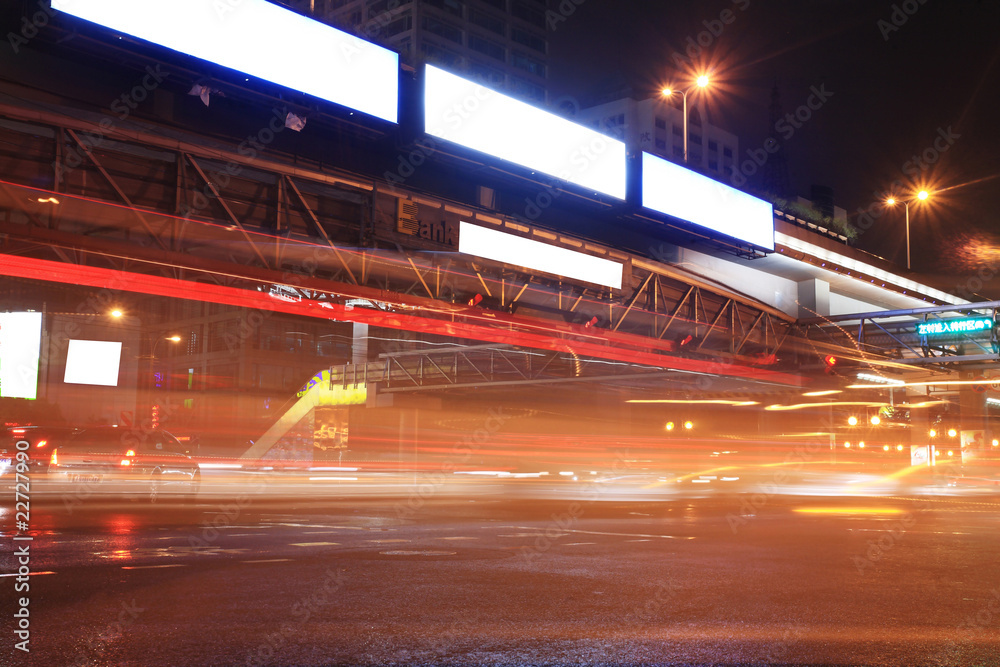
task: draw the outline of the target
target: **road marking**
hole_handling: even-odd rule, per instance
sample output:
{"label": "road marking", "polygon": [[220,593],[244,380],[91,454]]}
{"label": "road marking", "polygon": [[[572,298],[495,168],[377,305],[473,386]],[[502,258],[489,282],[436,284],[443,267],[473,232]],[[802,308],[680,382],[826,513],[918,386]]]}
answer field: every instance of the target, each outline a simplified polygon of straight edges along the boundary
{"label": "road marking", "polygon": [[[665,535],[643,534],[627,534],[610,532],[590,531],[571,529],[559,529],[561,533],[572,533],[594,535],[600,535],[624,537],[652,538],[657,539],[677,539],[694,540],[695,536],[681,536]],[[540,536],[544,534],[540,532],[529,535],[525,534],[519,536]],[[530,530],[530,528],[522,527],[524,529]]]}
{"label": "road marking", "polygon": [[339,545],[339,543],[327,542],[313,542],[309,543],[293,543],[289,545],[292,546],[307,547],[314,546],[334,546]]}
{"label": "road marking", "polygon": [[383,540],[373,539],[369,539],[368,542],[379,544],[402,543],[406,543],[411,540],[405,539],[387,539]]}
{"label": "road marking", "polygon": [[590,542],[583,542],[581,543],[568,543],[564,545],[567,546],[573,546],[590,545],[594,545],[598,543]]}
{"label": "road marking", "polygon": [[284,558],[280,558],[276,559],[251,560],[243,561],[239,561],[245,563],[264,563],[287,562],[292,561],[292,559]]}
{"label": "road marking", "polygon": [[182,567],[186,567],[186,564],[165,564],[163,565],[135,566],[122,566],[123,571],[124,570],[155,569],[170,568]]}
{"label": "road marking", "polygon": [[[43,571],[39,572],[29,572],[27,576],[34,576],[45,575],[56,574],[56,572],[50,571]],[[24,576],[17,573],[8,573],[4,574],[0,574],[0,577],[7,577]]]}
{"label": "road marking", "polygon": [[454,537],[445,537],[439,539],[456,541],[459,540],[476,540],[480,538],[468,536],[456,536]]}

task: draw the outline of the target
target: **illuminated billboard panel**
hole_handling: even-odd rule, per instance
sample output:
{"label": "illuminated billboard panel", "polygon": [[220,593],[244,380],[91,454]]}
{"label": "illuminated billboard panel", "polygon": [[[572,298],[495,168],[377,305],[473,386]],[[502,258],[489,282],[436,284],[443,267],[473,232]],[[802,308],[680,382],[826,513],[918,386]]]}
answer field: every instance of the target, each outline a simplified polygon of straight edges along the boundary
{"label": "illuminated billboard panel", "polygon": [[774,250],[774,231],[773,208],[770,203],[644,151],[642,163],[642,206],[719,233],[765,250]]}
{"label": "illuminated billboard panel", "polygon": [[106,386],[118,386],[118,380],[122,346],[122,342],[83,340],[69,339],[64,379],[64,383]]}
{"label": "illuminated billboard panel", "polygon": [[929,335],[962,334],[968,334],[991,331],[994,325],[993,319],[988,317],[970,318],[920,322],[916,324],[917,333],[922,336]]}
{"label": "illuminated billboard panel", "polygon": [[460,222],[459,252],[560,276],[620,289],[623,277],[623,265],[612,261],[464,222]]}
{"label": "illuminated billboard panel", "polygon": [[626,197],[626,152],[624,143],[458,76],[428,65],[425,72],[424,95],[425,131],[431,135],[508,161],[599,193],[622,199]]}
{"label": "illuminated billboard panel", "polygon": [[215,1],[197,0],[51,0],[52,8],[143,40],[393,122],[397,122],[398,102],[398,54],[264,0]]}
{"label": "illuminated billboard panel", "polygon": [[42,317],[41,313],[31,312],[9,312],[0,314],[0,397],[9,398],[36,399],[40,350]]}

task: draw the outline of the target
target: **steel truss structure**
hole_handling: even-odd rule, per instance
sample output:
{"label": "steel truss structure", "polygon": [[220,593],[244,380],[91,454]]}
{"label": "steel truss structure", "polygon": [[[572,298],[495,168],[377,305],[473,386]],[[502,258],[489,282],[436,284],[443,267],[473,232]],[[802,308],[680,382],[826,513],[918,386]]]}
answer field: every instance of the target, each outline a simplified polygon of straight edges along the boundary
{"label": "steel truss structure", "polygon": [[[408,296],[409,308],[436,310],[442,305],[463,305],[478,293],[483,310],[646,338],[663,352],[677,351],[752,364],[772,365],[792,332],[793,318],[739,293],[662,263],[624,255],[625,278],[622,290],[597,287],[455,253],[450,247],[398,233],[394,215],[399,198],[416,197],[426,202],[429,195],[396,187],[390,192],[376,180],[323,165],[296,165],[292,156],[254,155],[219,146],[206,146],[194,137],[168,137],[123,125],[95,135],[96,120],[0,105],[0,253],[165,276],[198,283],[245,284],[260,290],[280,289],[344,302],[359,299],[389,303]],[[498,220],[494,211],[476,210],[466,203],[434,198],[442,212],[458,210],[489,222]],[[589,251],[615,253],[586,244]]]}
{"label": "steel truss structure", "polygon": [[[897,366],[917,367],[932,370],[945,370],[957,367],[1000,361],[1000,341],[998,337],[998,312],[1000,301],[987,302],[875,312],[802,320],[797,324],[802,336],[816,344],[819,348],[833,353],[837,350],[847,351],[849,356],[856,355],[858,360],[885,359]],[[969,317],[988,318],[992,323],[990,328],[972,333],[956,333],[941,335],[919,335],[916,325],[920,323]]]}
{"label": "steel truss structure", "polygon": [[572,381],[597,382],[626,382],[633,384],[671,377],[679,385],[694,381],[685,379],[676,371],[624,362],[614,363],[582,357],[567,347],[567,351],[545,351],[502,345],[480,345],[382,354],[377,362],[342,365],[331,369],[331,383],[345,387],[363,385],[377,388],[378,393],[391,393],[422,390],[545,384]]}

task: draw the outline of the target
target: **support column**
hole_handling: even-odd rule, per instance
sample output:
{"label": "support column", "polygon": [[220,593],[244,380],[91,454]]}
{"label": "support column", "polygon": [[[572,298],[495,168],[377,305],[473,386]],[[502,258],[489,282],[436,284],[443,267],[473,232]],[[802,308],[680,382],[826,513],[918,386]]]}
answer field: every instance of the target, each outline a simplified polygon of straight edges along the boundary
{"label": "support column", "polygon": [[828,282],[816,279],[810,279],[798,282],[798,296],[799,308],[798,317],[805,318],[830,315],[830,290]]}

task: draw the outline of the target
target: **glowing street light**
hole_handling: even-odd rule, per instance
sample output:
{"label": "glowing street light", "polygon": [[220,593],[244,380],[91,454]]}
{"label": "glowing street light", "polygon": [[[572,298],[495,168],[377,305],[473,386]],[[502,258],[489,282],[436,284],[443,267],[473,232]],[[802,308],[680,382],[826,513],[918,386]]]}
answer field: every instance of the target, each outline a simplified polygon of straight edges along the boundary
{"label": "glowing street light", "polygon": [[686,430],[690,430],[694,428],[694,424],[693,422],[689,420],[690,421],[685,421],[683,425]]}
{"label": "glowing street light", "polygon": [[881,422],[881,418],[877,415],[875,415],[871,417],[870,422],[873,426],[878,426]]}
{"label": "glowing street light", "polygon": [[847,419],[849,426],[853,426],[857,425],[858,421],[857,417],[852,415],[853,416],[849,416],[848,421]]}
{"label": "glowing street light", "polygon": [[112,317],[117,319],[122,317],[124,313],[123,312],[123,311],[119,309],[115,309],[110,312],[110,314]]}
{"label": "glowing street light", "polygon": [[889,197],[886,201],[886,205],[893,206],[901,201],[904,205],[906,226],[905,225],[906,233],[907,265],[907,269],[910,270],[911,266],[910,240],[909,223],[909,217],[908,204],[915,200],[926,201],[929,197],[929,193],[925,190],[921,190],[916,195],[914,200],[899,200],[893,197]]}
{"label": "glowing street light", "polygon": [[703,74],[697,77],[695,86],[687,90],[680,89],[676,89],[669,87],[664,88],[661,92],[664,97],[670,97],[675,93],[679,93],[682,95],[683,117],[683,157],[685,164],[688,162],[688,116],[687,93],[698,88],[704,89],[709,85],[710,81],[708,76]]}
{"label": "glowing street light", "polygon": [[947,431],[948,436],[954,438],[957,434],[957,430],[953,428],[952,428]]}

